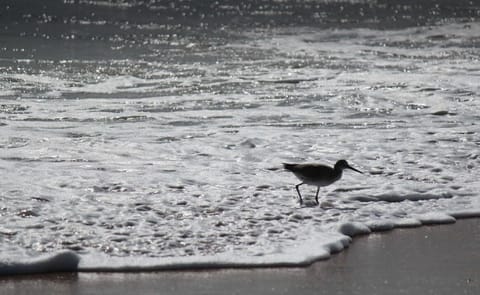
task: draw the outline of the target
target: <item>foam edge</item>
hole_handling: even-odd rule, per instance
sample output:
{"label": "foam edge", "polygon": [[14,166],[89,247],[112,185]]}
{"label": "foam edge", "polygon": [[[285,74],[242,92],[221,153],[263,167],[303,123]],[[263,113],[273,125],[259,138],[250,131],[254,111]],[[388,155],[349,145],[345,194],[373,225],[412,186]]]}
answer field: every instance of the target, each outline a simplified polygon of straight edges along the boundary
{"label": "foam edge", "polygon": [[14,275],[47,273],[62,272],[77,272],[80,260],[80,256],[74,252],[69,250],[65,250],[56,253],[43,256],[27,261],[12,261],[0,262],[0,275],[9,275],[16,274]]}

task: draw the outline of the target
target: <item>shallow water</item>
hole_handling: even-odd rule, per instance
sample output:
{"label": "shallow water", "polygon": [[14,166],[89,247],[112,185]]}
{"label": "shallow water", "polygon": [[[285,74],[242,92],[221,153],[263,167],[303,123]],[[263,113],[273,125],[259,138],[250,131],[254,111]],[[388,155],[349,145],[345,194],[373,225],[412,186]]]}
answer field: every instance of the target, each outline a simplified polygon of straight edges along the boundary
{"label": "shallow water", "polygon": [[[393,28],[378,28],[360,18],[361,26],[321,23],[310,25],[292,20],[293,26],[270,26],[257,19],[259,26],[208,24],[208,28],[149,22],[138,23],[84,18],[62,24],[47,18],[42,23],[32,15],[27,22],[9,22],[3,32],[0,83],[0,172],[1,260],[15,263],[68,250],[80,256],[80,269],[163,268],[185,268],[206,266],[304,264],[344,248],[354,234],[429,223],[454,222],[455,218],[480,215],[478,168],[479,159],[480,23],[473,18],[431,19],[421,26],[398,24]],[[345,171],[343,179],[321,191],[321,207],[313,204],[314,187],[301,186],[307,205],[300,208],[294,186],[299,180],[281,168],[281,162],[320,162],[333,165],[341,157],[366,174]],[[17,271],[4,265],[1,273]]]}

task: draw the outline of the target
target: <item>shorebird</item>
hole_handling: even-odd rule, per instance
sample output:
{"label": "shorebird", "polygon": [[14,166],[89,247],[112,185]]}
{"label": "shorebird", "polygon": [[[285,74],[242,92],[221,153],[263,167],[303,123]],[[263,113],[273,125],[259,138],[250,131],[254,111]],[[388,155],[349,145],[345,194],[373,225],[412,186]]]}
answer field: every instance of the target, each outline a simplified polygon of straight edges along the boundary
{"label": "shorebird", "polygon": [[336,162],[333,168],[325,165],[317,164],[295,164],[283,163],[284,168],[294,173],[295,176],[303,182],[301,182],[295,186],[300,200],[300,204],[303,204],[303,200],[299,188],[301,185],[306,184],[317,186],[317,190],[316,194],[315,199],[317,205],[319,204],[318,200],[318,196],[320,187],[327,186],[333,183],[341,178],[344,169],[350,169],[362,174],[364,173],[352,167],[348,164],[346,160],[340,160]]}

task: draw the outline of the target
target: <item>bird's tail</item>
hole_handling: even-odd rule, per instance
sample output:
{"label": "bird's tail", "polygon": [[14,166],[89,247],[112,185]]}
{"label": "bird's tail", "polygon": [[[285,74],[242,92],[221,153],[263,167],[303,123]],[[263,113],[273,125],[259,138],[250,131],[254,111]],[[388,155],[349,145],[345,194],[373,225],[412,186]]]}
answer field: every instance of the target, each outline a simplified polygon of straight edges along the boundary
{"label": "bird's tail", "polygon": [[286,170],[293,171],[296,165],[297,164],[283,163],[283,166]]}

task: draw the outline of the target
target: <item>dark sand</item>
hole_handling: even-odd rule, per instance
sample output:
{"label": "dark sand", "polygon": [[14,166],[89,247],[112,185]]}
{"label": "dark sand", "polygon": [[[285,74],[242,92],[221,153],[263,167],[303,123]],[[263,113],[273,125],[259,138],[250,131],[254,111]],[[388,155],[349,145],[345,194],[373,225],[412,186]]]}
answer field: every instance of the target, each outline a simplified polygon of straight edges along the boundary
{"label": "dark sand", "polygon": [[237,269],[199,271],[134,273],[88,273],[6,277],[0,278],[0,294],[32,294],[36,295],[51,294],[182,294],[291,294],[299,295],[308,294],[446,294],[480,294],[480,219],[466,219],[450,225],[428,226],[412,229],[401,229],[355,238],[351,247],[328,260],[318,262],[309,267],[303,268]]}

